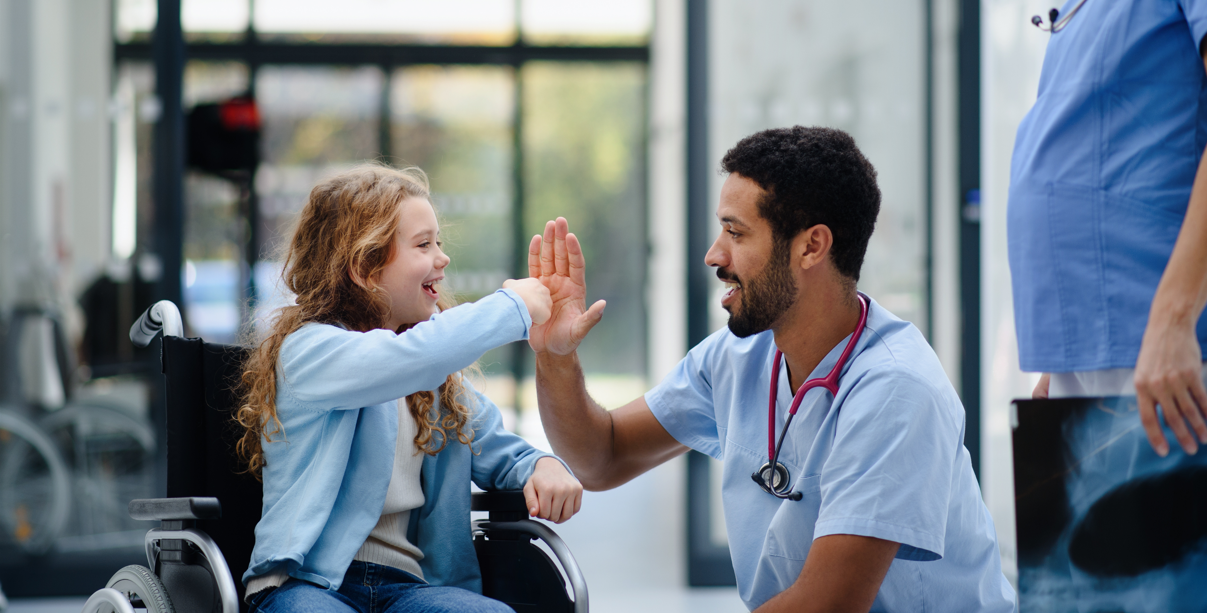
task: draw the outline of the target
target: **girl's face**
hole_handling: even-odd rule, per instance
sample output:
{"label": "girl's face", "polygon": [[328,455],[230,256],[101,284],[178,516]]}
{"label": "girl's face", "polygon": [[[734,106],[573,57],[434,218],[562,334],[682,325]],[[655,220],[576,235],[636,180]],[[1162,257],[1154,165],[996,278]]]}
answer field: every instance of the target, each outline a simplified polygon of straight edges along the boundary
{"label": "girl's face", "polygon": [[429,319],[437,310],[436,304],[439,296],[436,284],[444,278],[444,270],[451,259],[442,252],[439,240],[439,227],[433,208],[426,198],[411,197],[401,201],[399,219],[395,234],[394,253],[377,280],[378,291],[386,291],[390,309],[385,327],[394,330]]}

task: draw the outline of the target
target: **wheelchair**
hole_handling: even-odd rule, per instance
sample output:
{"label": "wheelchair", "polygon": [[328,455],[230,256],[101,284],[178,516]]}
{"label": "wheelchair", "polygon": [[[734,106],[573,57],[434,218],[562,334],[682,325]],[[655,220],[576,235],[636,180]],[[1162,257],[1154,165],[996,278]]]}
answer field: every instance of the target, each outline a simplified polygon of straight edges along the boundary
{"label": "wheelchair", "polygon": [[[234,613],[247,610],[241,578],[248,566],[254,541],[254,528],[262,513],[262,484],[241,470],[233,449],[240,433],[232,415],[237,403],[233,391],[248,351],[246,347],[212,344],[196,338],[184,338],[180,311],[169,301],[160,301],[146,310],[130,330],[130,339],[143,348],[162,333],[161,357],[167,392],[167,498],[130,501],[129,512],[133,519],[161,522],[144,536],[148,566],[131,565],[117,571],[104,588],[93,593],[84,606],[83,613],[130,613],[139,608],[151,613]],[[588,592],[583,576],[566,544],[547,526],[529,518],[522,491],[475,492],[471,510],[488,512],[488,519],[472,521],[473,540],[482,576],[484,594],[510,605],[517,613],[588,613]]]}

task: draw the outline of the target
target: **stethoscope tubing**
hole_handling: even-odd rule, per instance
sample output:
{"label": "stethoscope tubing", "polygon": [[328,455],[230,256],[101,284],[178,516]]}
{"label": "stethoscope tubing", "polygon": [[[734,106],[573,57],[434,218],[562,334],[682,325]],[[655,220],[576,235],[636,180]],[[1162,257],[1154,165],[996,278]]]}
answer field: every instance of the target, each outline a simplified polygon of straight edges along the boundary
{"label": "stethoscope tubing", "polygon": [[[837,395],[839,379],[842,371],[859,340],[865,327],[869,309],[868,299],[861,294],[857,294],[861,310],[857,327],[831,371],[824,377],[809,380],[802,384],[795,394],[777,441],[775,435],[775,422],[779,372],[782,361],[782,352],[777,348],[774,355],[769,398],[768,421],[768,456],[772,477],[778,464],[778,456],[790,424],[807,392],[820,386],[830,392],[833,398]],[[792,498],[792,493],[780,493],[768,482],[766,489],[778,498]],[[785,482],[784,490],[788,489],[787,479]]]}

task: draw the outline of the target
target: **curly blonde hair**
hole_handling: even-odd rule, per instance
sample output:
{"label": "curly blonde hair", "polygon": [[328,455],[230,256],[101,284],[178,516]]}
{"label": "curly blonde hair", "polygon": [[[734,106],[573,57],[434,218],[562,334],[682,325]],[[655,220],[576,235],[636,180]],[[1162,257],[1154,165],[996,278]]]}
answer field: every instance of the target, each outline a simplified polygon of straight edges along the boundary
{"label": "curly blonde hair", "polygon": [[[355,284],[349,271],[355,271],[372,286],[395,254],[395,231],[399,222],[400,204],[408,198],[430,198],[427,176],[418,168],[395,169],[376,165],[363,165],[331,178],[312,188],[284,254],[282,279],[286,288],[296,295],[296,304],[278,310],[269,333],[248,356],[237,392],[241,403],[235,418],[245,431],[236,446],[240,459],[247,464],[247,470],[260,479],[265,462],[262,445],[285,433],[276,411],[276,378],[281,346],[286,337],[307,323],[331,324],[362,332],[383,327],[390,309],[385,293]],[[445,447],[452,432],[462,444],[472,444],[473,428],[466,428],[473,411],[460,401],[466,388],[462,371],[449,375],[439,389],[442,411],[431,411],[436,397],[430,390],[407,395],[408,407],[417,424],[416,447],[433,456]],[[456,305],[443,291],[437,305],[441,311]]]}

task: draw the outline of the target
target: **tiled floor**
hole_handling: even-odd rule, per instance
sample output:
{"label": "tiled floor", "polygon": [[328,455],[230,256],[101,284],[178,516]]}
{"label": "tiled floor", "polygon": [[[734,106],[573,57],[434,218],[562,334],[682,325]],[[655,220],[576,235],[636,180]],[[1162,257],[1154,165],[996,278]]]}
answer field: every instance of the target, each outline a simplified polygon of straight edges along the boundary
{"label": "tiled floor", "polygon": [[[685,587],[683,463],[679,460],[651,472],[614,491],[585,494],[582,512],[569,522],[555,528],[574,553],[588,583],[592,611],[599,613],[623,612],[630,613],[736,613],[746,610],[733,588],[690,589]],[[78,613],[86,599],[70,599],[21,600],[13,602],[6,613]]]}

